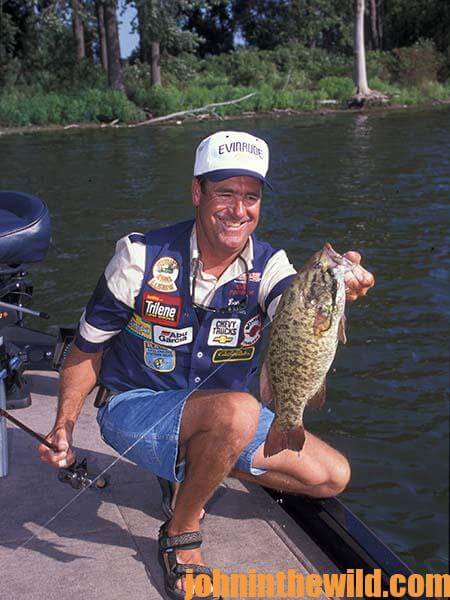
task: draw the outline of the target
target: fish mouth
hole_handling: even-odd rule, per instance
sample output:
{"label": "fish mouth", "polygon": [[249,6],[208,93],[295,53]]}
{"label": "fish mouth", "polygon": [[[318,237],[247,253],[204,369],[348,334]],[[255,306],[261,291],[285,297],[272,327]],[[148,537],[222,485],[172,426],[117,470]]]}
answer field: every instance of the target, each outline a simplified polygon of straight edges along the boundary
{"label": "fish mouth", "polygon": [[354,263],[334,250],[331,244],[326,242],[322,250],[319,259],[320,265],[324,271],[327,271],[334,275],[344,275],[348,272],[353,270],[356,264]]}

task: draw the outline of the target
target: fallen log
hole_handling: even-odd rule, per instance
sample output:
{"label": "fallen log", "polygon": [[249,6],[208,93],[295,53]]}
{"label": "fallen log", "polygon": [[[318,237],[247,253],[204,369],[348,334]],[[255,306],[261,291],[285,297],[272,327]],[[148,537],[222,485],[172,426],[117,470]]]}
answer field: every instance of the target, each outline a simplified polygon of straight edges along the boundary
{"label": "fallen log", "polygon": [[236,104],[245,100],[255,95],[258,92],[253,92],[238,99],[231,100],[222,102],[214,103],[209,104],[202,107],[177,112],[150,119],[134,124],[129,125],[128,127],[136,127],[155,123],[176,118],[181,116],[203,112],[207,111],[211,109],[228,105]]}

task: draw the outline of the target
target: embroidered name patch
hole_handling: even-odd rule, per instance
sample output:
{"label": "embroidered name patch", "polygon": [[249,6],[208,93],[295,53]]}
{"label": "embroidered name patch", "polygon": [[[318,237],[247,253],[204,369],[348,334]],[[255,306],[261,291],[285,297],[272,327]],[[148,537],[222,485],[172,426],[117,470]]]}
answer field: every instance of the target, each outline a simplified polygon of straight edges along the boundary
{"label": "embroidered name patch", "polygon": [[152,326],[144,321],[140,316],[134,313],[125,330],[140,338],[146,340],[152,340]]}
{"label": "embroidered name patch", "polygon": [[165,256],[159,259],[155,262],[152,269],[153,277],[148,283],[150,286],[158,291],[165,292],[173,292],[177,290],[177,287],[175,283],[179,273],[179,266],[177,262],[174,258]]}
{"label": "embroidered name patch", "polygon": [[143,297],[142,312],[143,318],[147,321],[161,325],[170,326],[177,326],[180,318],[181,313],[182,299],[178,296],[171,296],[163,294],[156,294],[149,292],[145,292]]}
{"label": "embroidered name patch", "polygon": [[166,373],[174,370],[176,362],[176,356],[175,351],[169,348],[163,347],[151,342],[144,342],[144,361],[147,366],[158,372]]}
{"label": "embroidered name patch", "polygon": [[208,342],[207,342],[209,346],[236,346],[238,341],[241,320],[236,318],[226,319],[215,318],[212,321],[209,333]]}
{"label": "embroidered name patch", "polygon": [[193,339],[193,328],[189,327],[181,329],[176,329],[155,325],[153,329],[154,341],[165,346],[172,346],[174,347],[191,343]]}
{"label": "embroidered name patch", "polygon": [[241,343],[242,346],[249,346],[253,345],[260,339],[261,333],[262,324],[260,315],[258,314],[246,322],[243,331],[244,337]]}
{"label": "embroidered name patch", "polygon": [[227,348],[223,348],[215,350],[212,357],[212,362],[215,363],[236,362],[241,361],[249,361],[253,358],[255,351],[255,346],[248,346],[250,347]]}

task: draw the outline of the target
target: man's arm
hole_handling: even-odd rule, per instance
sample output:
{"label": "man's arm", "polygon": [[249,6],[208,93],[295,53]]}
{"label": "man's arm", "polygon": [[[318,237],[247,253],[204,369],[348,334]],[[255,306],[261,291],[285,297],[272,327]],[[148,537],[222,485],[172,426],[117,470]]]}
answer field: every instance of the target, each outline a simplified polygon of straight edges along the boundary
{"label": "man's arm", "polygon": [[145,246],[142,234],[131,234],[119,240],[116,246],[116,252],[108,264],[95,289],[81,318],[75,341],[60,374],[60,384],[58,408],[55,425],[46,438],[59,448],[61,452],[55,453],[41,444],[39,451],[42,460],[57,467],[62,467],[72,464],[75,458],[71,447],[74,427],[80,413],[86,397],[96,384],[101,364],[104,349],[114,336],[118,335],[128,322],[133,311],[134,302],[141,286],[145,267]]}
{"label": "man's arm", "polygon": [[66,467],[73,463],[75,458],[72,448],[72,442],[73,430],[87,396],[96,384],[100,368],[103,351],[92,353],[83,352],[73,345],[67,357],[60,374],[58,409],[54,427],[46,438],[60,449],[57,454],[42,444],[39,447],[39,453],[42,461],[57,467]]}

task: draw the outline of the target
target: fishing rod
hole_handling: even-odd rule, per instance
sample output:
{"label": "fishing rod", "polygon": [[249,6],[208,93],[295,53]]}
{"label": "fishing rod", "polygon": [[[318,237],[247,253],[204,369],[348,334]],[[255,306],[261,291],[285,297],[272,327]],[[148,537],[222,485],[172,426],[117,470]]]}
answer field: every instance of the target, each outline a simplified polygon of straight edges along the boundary
{"label": "fishing rod", "polygon": [[[96,476],[89,474],[87,467],[87,459],[85,458],[78,462],[76,461],[66,468],[59,468],[58,473],[58,480],[63,483],[68,483],[72,488],[77,489],[92,487],[99,489],[104,489],[108,484],[108,478]],[[37,440],[55,453],[59,452],[58,446],[50,442],[43,436],[26,425],[14,417],[4,409],[0,408],[0,417],[4,417],[28,434]]]}
{"label": "fishing rod", "polygon": [[45,319],[49,319],[50,315],[47,313],[41,311],[37,311],[29,309],[19,305],[16,305],[1,301],[0,302],[0,309],[7,310],[15,311],[21,313],[27,314]]}

